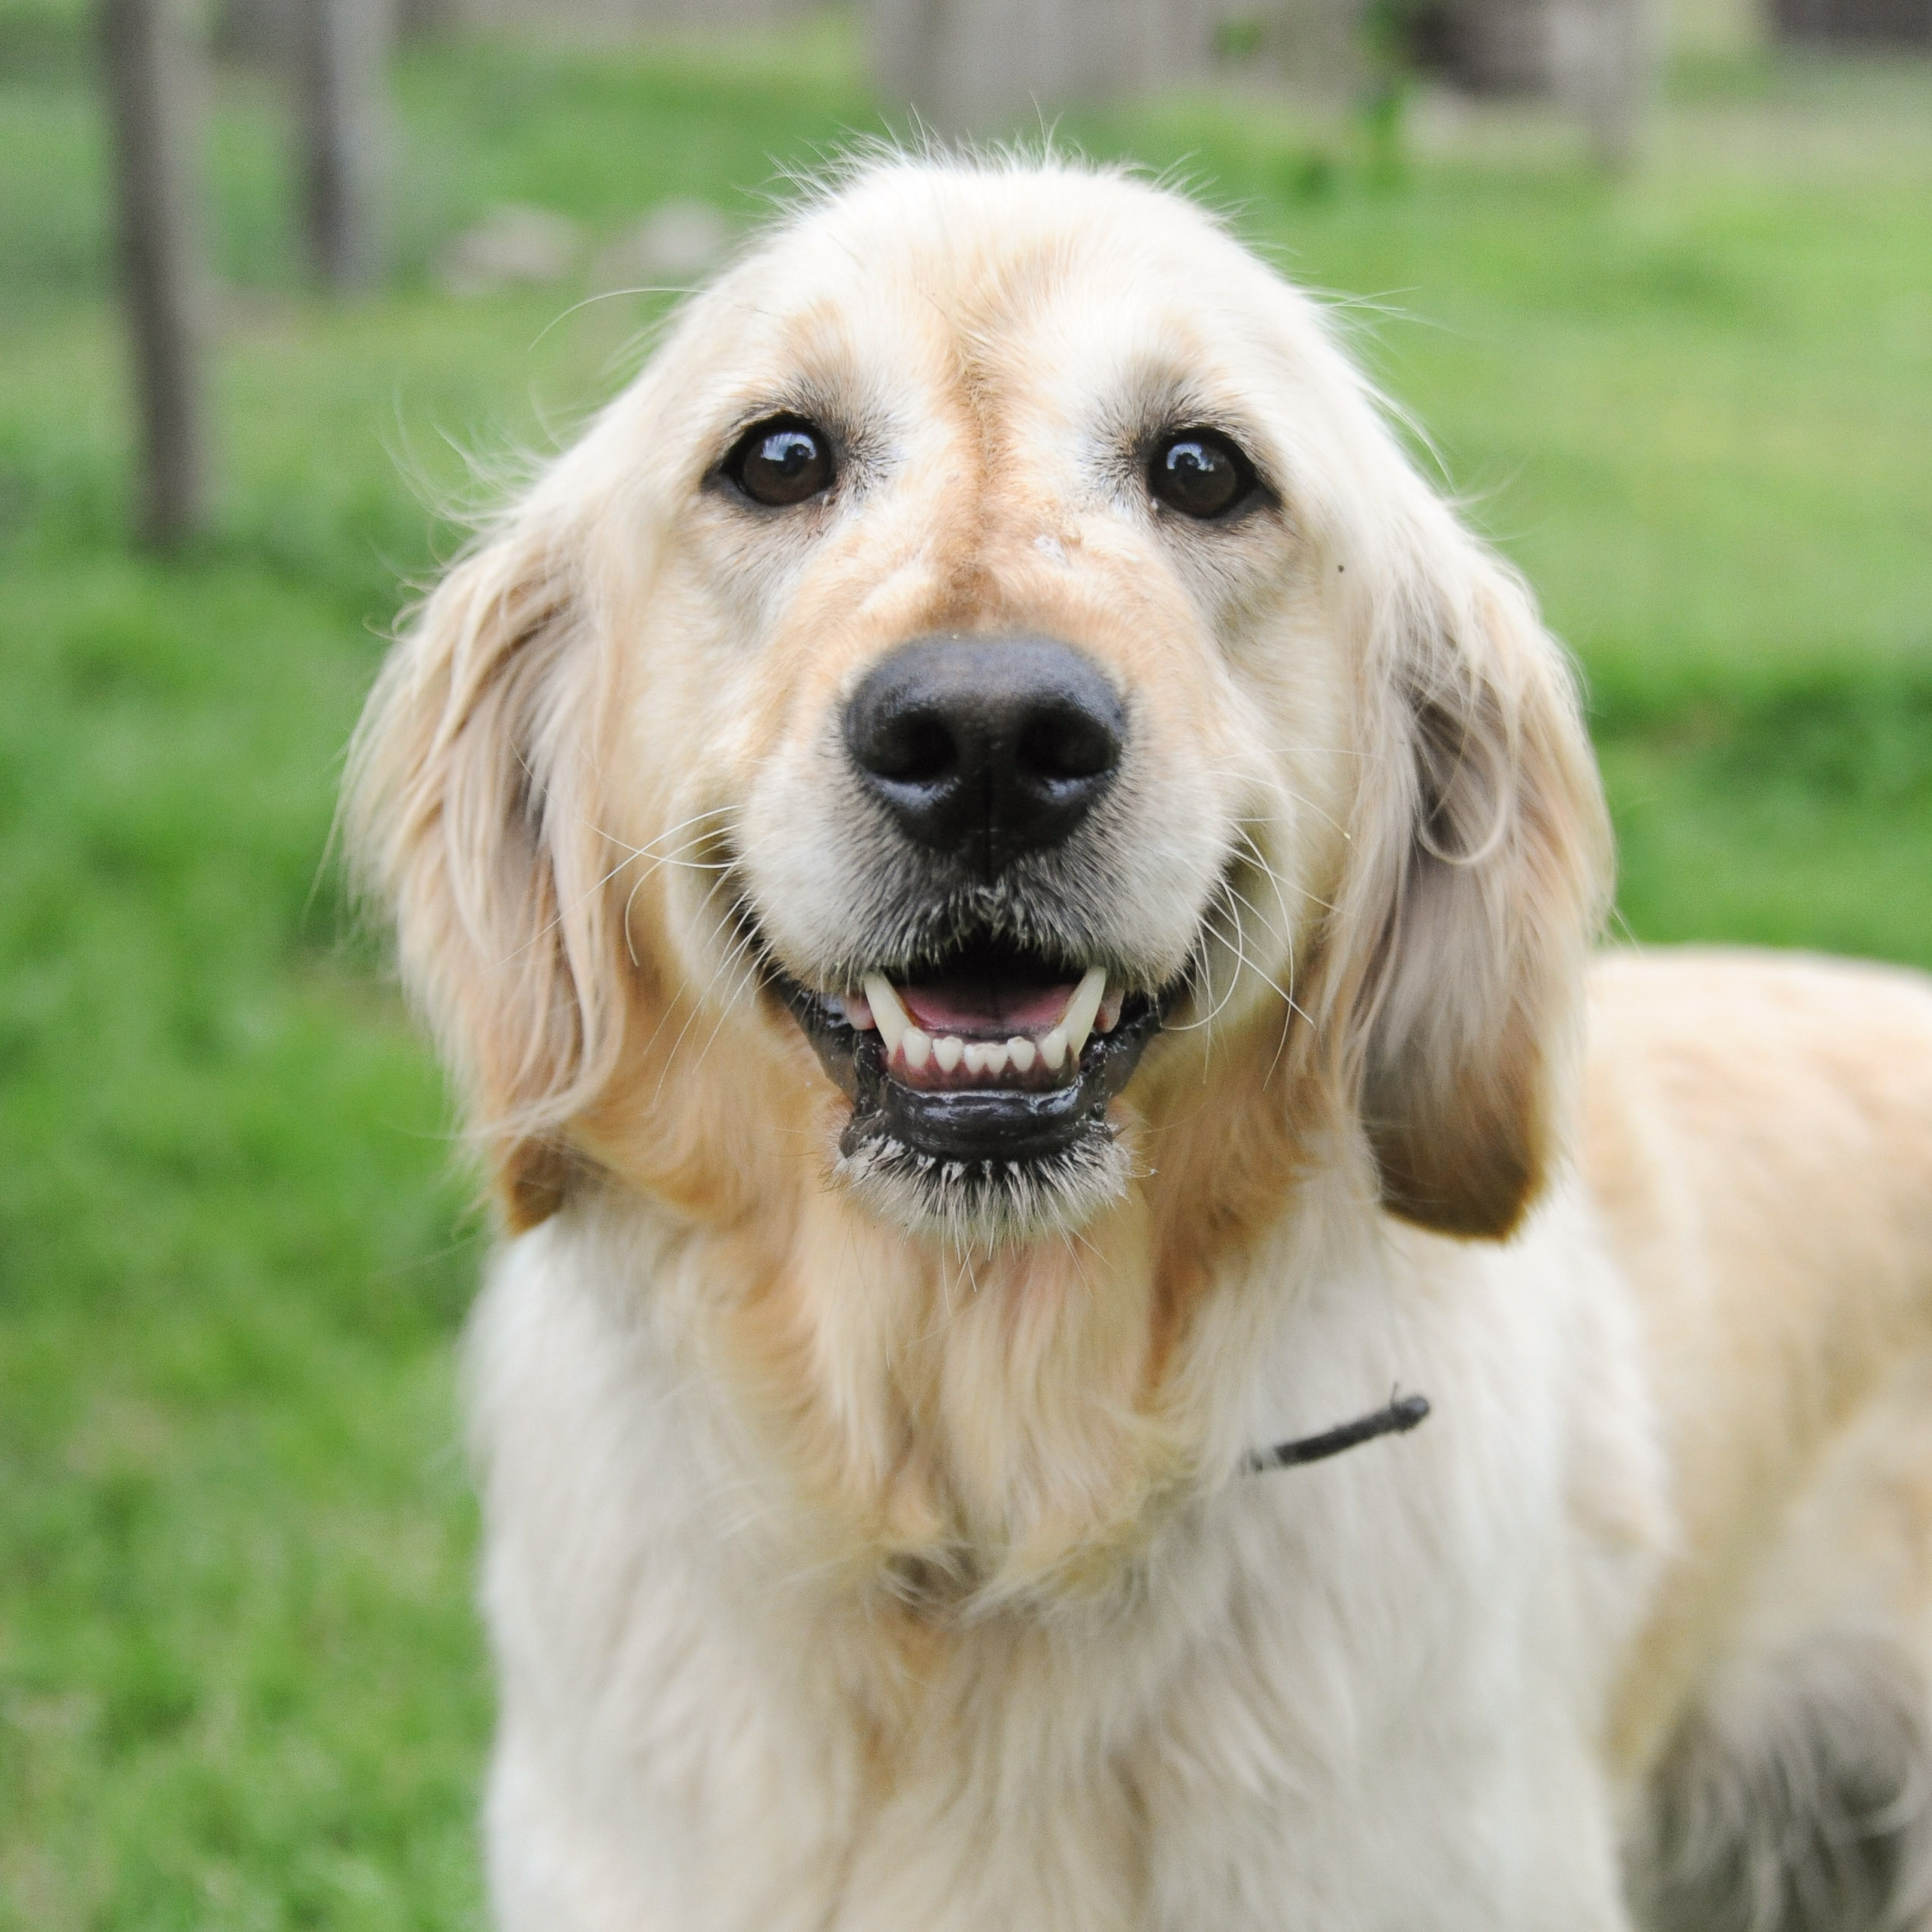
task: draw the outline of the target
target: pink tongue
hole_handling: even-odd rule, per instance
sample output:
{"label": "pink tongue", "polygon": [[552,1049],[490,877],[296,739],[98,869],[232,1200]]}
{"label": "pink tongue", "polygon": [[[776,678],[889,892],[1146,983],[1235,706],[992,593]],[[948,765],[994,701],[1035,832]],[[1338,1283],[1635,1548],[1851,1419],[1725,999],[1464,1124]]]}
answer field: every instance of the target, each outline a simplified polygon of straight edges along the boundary
{"label": "pink tongue", "polygon": [[1004,1038],[1013,1034],[1042,1034],[1058,1023],[1075,988],[1072,982],[1055,986],[1010,986],[982,981],[942,980],[897,988],[912,1017],[922,1029],[933,1035]]}

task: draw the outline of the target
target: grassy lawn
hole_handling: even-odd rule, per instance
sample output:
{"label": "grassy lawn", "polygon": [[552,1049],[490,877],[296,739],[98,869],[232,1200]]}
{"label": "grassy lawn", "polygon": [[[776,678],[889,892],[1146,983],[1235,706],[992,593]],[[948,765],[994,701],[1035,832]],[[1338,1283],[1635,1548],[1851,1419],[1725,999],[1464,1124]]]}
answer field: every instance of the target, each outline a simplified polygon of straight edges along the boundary
{"label": "grassy lawn", "polygon": [[[261,76],[223,74],[212,129],[214,242],[223,278],[218,533],[166,567],[125,545],[125,385],[107,265],[102,145],[82,35],[64,0],[0,0],[0,1927],[451,1927],[480,1922],[472,1824],[488,1698],[468,1595],[473,1529],[455,1427],[450,1350],[481,1252],[435,1079],[368,952],[348,943],[325,849],[342,744],[400,599],[455,537],[425,506],[468,487],[460,450],[543,447],[620,379],[657,308],[636,297],[566,310],[589,283],[463,301],[440,293],[427,267],[447,237],[496,203],[532,203],[572,216],[592,250],[666,195],[698,196],[752,220],[774,174],[875,123],[847,34],[831,27],[734,55],[469,47],[410,54],[396,75],[405,132],[391,290],[338,309],[303,292],[290,240],[282,108]],[[1430,432],[1472,514],[1523,565],[1586,668],[1625,852],[1624,917],[1641,937],[1760,939],[1932,960],[1932,68],[1726,62],[1678,77],[1647,168],[1619,184],[1593,177],[1563,130],[1523,115],[1420,114],[1406,177],[1376,181],[1349,132],[1262,102],[1189,101],[1063,124],[1089,150],[1180,169],[1304,281],[1349,297],[1362,353]]]}

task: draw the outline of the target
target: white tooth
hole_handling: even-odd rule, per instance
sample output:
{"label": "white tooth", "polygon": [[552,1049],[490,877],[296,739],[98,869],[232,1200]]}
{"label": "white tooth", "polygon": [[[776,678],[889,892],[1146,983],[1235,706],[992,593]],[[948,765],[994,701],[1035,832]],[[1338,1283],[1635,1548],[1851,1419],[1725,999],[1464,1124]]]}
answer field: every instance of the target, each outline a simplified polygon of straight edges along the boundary
{"label": "white tooth", "polygon": [[990,1050],[984,1043],[975,1041],[966,1045],[963,1053],[963,1063],[967,1073],[977,1076],[988,1070]]}
{"label": "white tooth", "polygon": [[931,1037],[916,1026],[909,1026],[901,1036],[900,1051],[906,1064],[916,1071],[924,1068],[934,1049]]}
{"label": "white tooth", "polygon": [[994,1042],[987,1045],[983,1050],[983,1070],[996,1077],[1004,1074],[1007,1070],[1009,1050],[1004,1043]]}
{"label": "white tooth", "polygon": [[1124,994],[1118,991],[1109,991],[1101,1001],[1096,1019],[1097,1030],[1104,1034],[1111,1032],[1118,1023],[1123,1003]]}
{"label": "white tooth", "polygon": [[965,1050],[963,1043],[957,1036],[945,1036],[934,1041],[932,1049],[934,1058],[942,1071],[950,1073],[959,1066]]}
{"label": "white tooth", "polygon": [[857,1030],[871,1030],[875,1025],[869,1002],[861,995],[838,995],[833,1002],[848,1024]]}
{"label": "white tooth", "polygon": [[1006,1051],[1011,1064],[1017,1073],[1024,1074],[1030,1071],[1037,1057],[1037,1051],[1032,1040],[1023,1036],[1016,1036],[1007,1041]]}
{"label": "white tooth", "polygon": [[1039,1053],[1045,1064],[1050,1071],[1057,1072],[1065,1060],[1068,1043],[1065,1032],[1057,1026],[1048,1033],[1039,1043]]}
{"label": "white tooth", "polygon": [[895,990],[881,974],[873,973],[865,975],[863,986],[873,1018],[879,1029],[888,1056],[900,1046],[911,1020]]}
{"label": "white tooth", "polygon": [[1090,1033],[1107,985],[1105,969],[1095,966],[1085,974],[1068,1003],[1057,1030],[1063,1032],[1068,1050],[1076,1061]]}

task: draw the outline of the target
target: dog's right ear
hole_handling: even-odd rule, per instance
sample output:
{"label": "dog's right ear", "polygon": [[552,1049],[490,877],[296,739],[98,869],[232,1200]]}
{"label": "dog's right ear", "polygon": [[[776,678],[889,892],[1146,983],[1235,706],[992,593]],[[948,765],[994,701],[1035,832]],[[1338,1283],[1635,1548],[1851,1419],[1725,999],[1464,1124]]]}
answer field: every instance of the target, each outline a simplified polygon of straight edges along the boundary
{"label": "dog's right ear", "polygon": [[581,589],[581,534],[536,502],[451,570],[401,636],[371,695],[351,746],[344,817],[357,881],[394,916],[402,977],[467,1089],[472,1125],[486,1148],[496,1187],[513,1230],[532,1226],[560,1205],[572,1165],[561,1129],[598,1086],[615,1045],[611,926],[597,886],[605,864],[594,803],[576,793],[597,764],[589,744],[600,674]]}

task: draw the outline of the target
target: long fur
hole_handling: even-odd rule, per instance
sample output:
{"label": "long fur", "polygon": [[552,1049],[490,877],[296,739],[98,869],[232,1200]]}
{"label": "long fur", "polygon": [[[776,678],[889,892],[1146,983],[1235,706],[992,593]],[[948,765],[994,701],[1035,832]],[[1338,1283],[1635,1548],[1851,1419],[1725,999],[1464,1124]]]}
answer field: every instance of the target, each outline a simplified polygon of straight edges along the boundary
{"label": "long fur", "polygon": [[1848,1635],[1824,1635],[1793,1652],[1733,1668],[1684,1726],[1657,1773],[1632,1860],[1648,1922],[1662,1932],[1886,1932],[1924,1923],[1932,1908],[1932,1834],[1927,1825],[1932,1763],[1927,1683],[1920,1670],[1893,1645]]}
{"label": "long fur", "polygon": [[[486,1509],[485,1598],[503,1692],[488,1827],[498,1915],[511,1928],[1163,1928],[1778,1929],[1921,1925],[1930,1495],[1892,1469],[1869,1422],[1902,1363],[1932,1354],[1932,995],[1910,976],[1708,956],[1589,966],[1610,877],[1607,820],[1570,672],[1525,590],[1417,477],[1326,316],[1183,199],[1104,171],[877,158],[802,206],[683,311],[642,375],[450,572],[395,646],[353,746],[347,820],[363,880],[395,920],[402,975],[447,1055],[500,1201],[506,1238],[472,1328],[471,1399]],[[886,1142],[839,1153],[847,1107],[773,989],[776,973],[832,994],[967,922],[1104,963],[1126,983],[1186,988],[1101,1127],[1057,1164],[953,1169]],[[994,883],[935,889],[843,762],[840,707],[881,654],[936,630],[1055,636],[1091,655],[1123,694],[1130,727],[1115,786],[1079,834]],[[1151,439],[1205,421],[1243,443],[1264,484],[1252,513],[1211,530],[1161,514],[1142,483]],[[827,498],[773,515],[733,496],[718,465],[746,425],[784,411],[826,425],[840,466]],[[1271,1478],[1244,1473],[1255,1448],[1377,1408],[1397,1381],[1435,1405],[1416,1436]],[[1902,1499],[1830,1564],[1863,1580],[1855,1663],[1839,1606],[1804,1610],[1779,1553],[1858,1519],[1832,1496]],[[1802,1669],[1751,1664],[1769,1601]]]}

